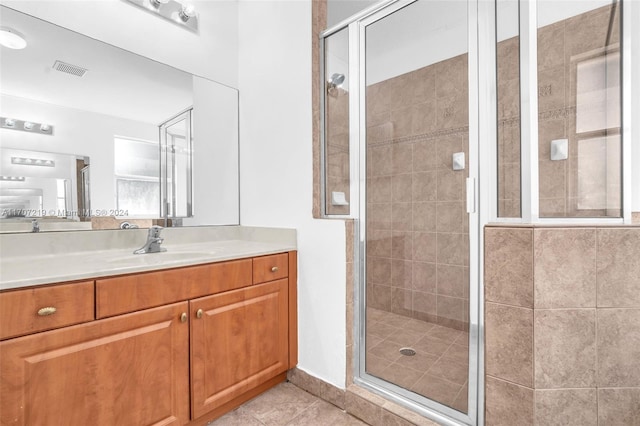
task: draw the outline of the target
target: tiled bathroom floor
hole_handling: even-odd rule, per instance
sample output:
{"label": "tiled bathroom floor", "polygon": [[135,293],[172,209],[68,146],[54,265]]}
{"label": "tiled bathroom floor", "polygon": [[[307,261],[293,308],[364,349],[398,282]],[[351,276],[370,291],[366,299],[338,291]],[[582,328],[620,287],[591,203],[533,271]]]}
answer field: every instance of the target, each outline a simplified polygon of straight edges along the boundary
{"label": "tiled bathroom floor", "polygon": [[339,409],[335,406],[319,398],[312,395],[290,383],[286,382],[280,384],[251,400],[224,416],[210,423],[209,426],[295,426],[346,426],[367,425],[365,423]]}
{"label": "tiled bathroom floor", "polygon": [[[384,311],[370,308],[367,311],[367,372],[461,411],[466,412],[467,407],[468,377],[468,333]],[[399,351],[402,347],[409,347],[417,351],[414,356],[403,356]]]}
{"label": "tiled bathroom floor", "polygon": [[[367,312],[368,318],[368,334],[367,367],[370,374],[392,382],[461,411],[466,411],[467,404],[468,350],[468,333],[461,331],[383,311],[369,308]],[[291,426],[296,425],[329,426],[367,425],[365,423],[323,400],[312,395],[286,381],[273,388],[213,422],[209,426]],[[398,350],[403,347],[410,347],[416,350],[416,356],[402,356]]]}

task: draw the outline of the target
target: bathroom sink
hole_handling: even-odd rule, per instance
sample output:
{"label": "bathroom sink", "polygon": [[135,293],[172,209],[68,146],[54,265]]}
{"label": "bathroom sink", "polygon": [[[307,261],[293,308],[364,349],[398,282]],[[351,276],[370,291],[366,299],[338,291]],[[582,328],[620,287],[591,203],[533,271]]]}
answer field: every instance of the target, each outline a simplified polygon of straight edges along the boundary
{"label": "bathroom sink", "polygon": [[106,259],[106,262],[115,265],[129,266],[134,265],[153,265],[157,264],[175,262],[192,259],[197,259],[205,257],[213,253],[201,252],[188,252],[184,251],[174,252],[168,251],[167,252],[140,254],[135,254],[127,255]]}

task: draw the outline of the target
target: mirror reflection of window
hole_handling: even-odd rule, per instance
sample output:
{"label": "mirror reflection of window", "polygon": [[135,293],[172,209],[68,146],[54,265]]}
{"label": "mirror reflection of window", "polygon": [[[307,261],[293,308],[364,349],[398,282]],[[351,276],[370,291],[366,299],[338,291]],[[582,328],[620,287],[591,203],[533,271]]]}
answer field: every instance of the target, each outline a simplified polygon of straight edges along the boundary
{"label": "mirror reflection of window", "polygon": [[114,138],[115,157],[116,202],[117,210],[127,212],[129,216],[143,216],[160,217],[160,163],[158,142],[148,141],[118,137]]}
{"label": "mirror reflection of window", "polygon": [[67,194],[69,185],[69,181],[65,179],[57,179],[56,183],[57,189],[57,216],[66,217],[66,212],[70,210],[67,203]]}

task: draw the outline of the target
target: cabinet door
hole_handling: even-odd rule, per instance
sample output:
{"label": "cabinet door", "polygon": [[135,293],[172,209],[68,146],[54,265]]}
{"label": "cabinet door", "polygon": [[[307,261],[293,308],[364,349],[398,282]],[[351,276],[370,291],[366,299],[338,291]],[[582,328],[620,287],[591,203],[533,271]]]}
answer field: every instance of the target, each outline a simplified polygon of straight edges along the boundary
{"label": "cabinet door", "polygon": [[188,322],[181,322],[181,314],[188,312],[188,302],[182,303],[9,340],[0,343],[0,424],[7,425],[181,425],[189,422],[188,353]]}
{"label": "cabinet door", "polygon": [[286,370],[288,363],[288,281],[284,279],[243,289],[198,299],[191,301],[191,375],[192,417],[196,418],[220,406]]}

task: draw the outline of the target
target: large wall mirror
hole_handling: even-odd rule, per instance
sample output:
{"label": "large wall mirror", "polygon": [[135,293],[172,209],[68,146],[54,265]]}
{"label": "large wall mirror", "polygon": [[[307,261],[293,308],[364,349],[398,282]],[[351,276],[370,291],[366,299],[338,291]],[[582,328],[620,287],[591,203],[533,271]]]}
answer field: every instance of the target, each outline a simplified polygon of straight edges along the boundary
{"label": "large wall mirror", "polygon": [[0,5],[0,25],[24,36],[28,45],[21,49],[2,48],[0,75],[0,232],[29,232],[34,219],[38,221],[40,230],[70,230],[103,228],[102,222],[142,224],[158,223],[173,226],[219,225],[239,224],[238,90],[132,53]]}

